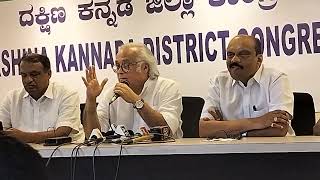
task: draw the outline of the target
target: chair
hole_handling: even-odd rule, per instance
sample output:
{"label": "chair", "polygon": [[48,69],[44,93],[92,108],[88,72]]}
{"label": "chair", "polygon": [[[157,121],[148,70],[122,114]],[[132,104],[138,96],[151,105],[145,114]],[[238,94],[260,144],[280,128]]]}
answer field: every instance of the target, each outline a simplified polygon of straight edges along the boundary
{"label": "chair", "polygon": [[81,103],[80,106],[80,114],[81,124],[83,121],[83,114],[85,106],[85,103]]}
{"label": "chair", "polygon": [[199,120],[201,115],[202,109],[204,105],[204,100],[200,97],[182,97],[183,111],[181,115],[181,118],[183,122],[182,125],[182,129],[184,134],[183,137],[186,138],[194,138],[199,137]]}
{"label": "chair", "polygon": [[313,135],[313,127],[315,124],[315,111],[313,99],[311,95],[307,93],[295,92],[294,93],[294,105],[293,118],[291,122],[291,124],[297,136],[308,135]]}
{"label": "chair", "polygon": [[[80,116],[81,124],[83,121],[83,116],[85,105],[85,103],[80,103]],[[96,103],[96,107],[98,104],[99,103]]]}

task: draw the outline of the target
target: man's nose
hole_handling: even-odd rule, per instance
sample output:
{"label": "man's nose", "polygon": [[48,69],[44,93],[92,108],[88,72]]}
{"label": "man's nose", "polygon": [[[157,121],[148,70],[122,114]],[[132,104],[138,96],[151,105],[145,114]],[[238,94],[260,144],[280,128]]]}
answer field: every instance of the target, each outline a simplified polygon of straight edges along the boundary
{"label": "man's nose", "polygon": [[236,55],[234,55],[231,60],[231,62],[240,62],[240,60],[238,56]]}
{"label": "man's nose", "polygon": [[31,76],[27,75],[29,76],[24,77],[24,81],[27,83],[29,83],[33,81],[34,80]]}
{"label": "man's nose", "polygon": [[124,74],[126,72],[124,72],[122,67],[121,67],[117,70],[117,74]]}

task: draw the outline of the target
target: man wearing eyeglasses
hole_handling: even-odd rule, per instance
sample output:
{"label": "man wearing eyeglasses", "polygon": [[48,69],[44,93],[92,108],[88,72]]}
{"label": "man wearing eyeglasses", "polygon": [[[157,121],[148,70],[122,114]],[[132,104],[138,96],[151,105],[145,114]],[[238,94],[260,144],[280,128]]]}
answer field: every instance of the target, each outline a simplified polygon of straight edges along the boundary
{"label": "man wearing eyeglasses", "polygon": [[210,80],[208,97],[206,98],[205,103],[199,124],[199,133],[201,137],[234,137],[240,134],[250,136],[277,136],[294,135],[294,132],[290,125],[290,121],[293,113],[293,94],[290,87],[287,75],[272,68],[265,68],[262,64],[263,58],[260,41],[252,36],[244,35],[238,35],[231,40],[227,48],[227,60],[226,62],[228,71],[223,71],[218,74],[216,78]]}
{"label": "man wearing eyeglasses", "polygon": [[[103,132],[107,132],[110,128],[110,124],[122,125],[136,133],[140,131],[140,127],[169,126],[171,133],[176,139],[182,137],[182,133],[181,126],[182,122],[180,117],[182,110],[182,98],[176,83],[174,81],[160,77],[155,58],[150,50],[144,44],[136,43],[129,43],[120,47],[119,51],[116,57],[115,65],[113,66],[113,70],[117,75],[119,83],[109,88],[96,108],[96,99],[101,93],[108,79],[103,80],[100,85],[97,79],[94,67],[89,67],[86,71],[86,78],[82,77],[83,81],[87,88],[86,93],[86,103],[83,120],[86,136],[88,138],[93,129],[98,128]],[[120,98],[114,98],[118,96]]]}

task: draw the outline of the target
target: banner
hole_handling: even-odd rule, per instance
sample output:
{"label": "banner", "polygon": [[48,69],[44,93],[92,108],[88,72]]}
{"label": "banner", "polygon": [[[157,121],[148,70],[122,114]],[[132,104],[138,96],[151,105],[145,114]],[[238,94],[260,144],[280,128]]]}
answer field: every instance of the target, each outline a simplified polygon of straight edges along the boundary
{"label": "banner", "polygon": [[64,1],[36,0],[25,1],[13,0],[0,3],[0,20],[1,24],[0,33],[0,80],[1,86],[0,93],[4,95],[11,89],[22,87],[18,66],[20,58],[27,52],[32,52],[45,54],[51,59],[51,67],[53,72],[52,81],[57,81],[78,91],[82,102],[85,102],[85,87],[81,79],[84,74],[84,70],[90,65],[95,65],[98,70],[97,75],[100,81],[107,76],[109,80],[105,88],[113,87],[116,82],[116,75],[112,70],[118,48],[124,43],[131,42],[143,42],[151,49],[157,60],[161,76],[173,79],[179,83],[183,96],[206,96],[209,78],[215,76],[218,72],[226,69],[226,47],[231,38],[238,34],[248,34],[253,35],[261,40],[263,45],[265,66],[276,68],[288,74],[291,81],[292,90],[299,92],[309,92],[313,97],[318,110],[320,106],[320,87],[316,80],[320,75],[319,67],[320,39],[320,17],[318,10],[320,2],[316,0],[309,0],[303,3],[299,1],[285,0],[152,0],[73,0]]}

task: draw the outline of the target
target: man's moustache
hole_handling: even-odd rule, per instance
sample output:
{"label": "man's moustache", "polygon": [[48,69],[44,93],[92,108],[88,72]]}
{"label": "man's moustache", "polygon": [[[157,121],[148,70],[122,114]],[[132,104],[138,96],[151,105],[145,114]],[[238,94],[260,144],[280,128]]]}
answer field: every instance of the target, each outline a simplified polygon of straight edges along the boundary
{"label": "man's moustache", "polygon": [[229,65],[230,68],[234,67],[238,67],[242,69],[244,68],[244,67],[237,63],[233,63]]}

